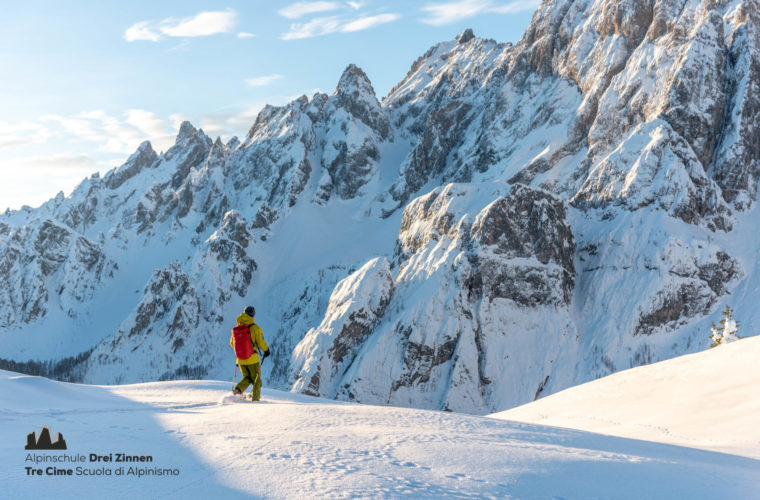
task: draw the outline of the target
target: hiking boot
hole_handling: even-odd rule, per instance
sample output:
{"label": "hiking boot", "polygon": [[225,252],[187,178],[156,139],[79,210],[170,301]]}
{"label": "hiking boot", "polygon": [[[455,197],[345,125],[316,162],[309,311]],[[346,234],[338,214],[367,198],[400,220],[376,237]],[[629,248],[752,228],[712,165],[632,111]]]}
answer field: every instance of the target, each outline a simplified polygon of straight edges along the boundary
{"label": "hiking boot", "polygon": [[241,395],[242,393],[236,386],[233,390],[233,395]]}

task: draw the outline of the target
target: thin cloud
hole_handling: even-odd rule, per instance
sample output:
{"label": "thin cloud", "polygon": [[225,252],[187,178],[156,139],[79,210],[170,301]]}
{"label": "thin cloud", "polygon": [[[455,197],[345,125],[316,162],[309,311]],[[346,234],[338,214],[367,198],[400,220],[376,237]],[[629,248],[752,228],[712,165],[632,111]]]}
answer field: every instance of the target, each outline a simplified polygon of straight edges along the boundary
{"label": "thin cloud", "polygon": [[[243,137],[254,122],[260,111],[266,105],[262,102],[257,102],[246,108],[234,108],[227,111],[222,111],[201,116],[190,121],[196,126],[200,126],[204,132],[212,136],[220,136],[224,142],[228,141],[232,136]],[[169,117],[174,121],[175,128],[179,128],[180,122],[189,118],[183,115],[176,114]]]}
{"label": "thin cloud", "polygon": [[231,32],[237,23],[237,13],[231,9],[224,11],[210,11],[202,12],[194,16],[178,20],[173,18],[167,18],[160,21],[139,21],[127,29],[124,34],[124,39],[129,42],[143,40],[158,42],[165,36],[170,37],[198,37]]}
{"label": "thin cloud", "polygon": [[190,37],[207,36],[222,33],[226,33],[232,31],[236,23],[237,17],[237,13],[233,11],[229,10],[228,11],[202,12],[192,17],[183,19],[176,23],[166,20],[161,28],[161,32],[168,36],[175,37]]}
{"label": "thin cloud", "polygon": [[313,96],[319,93],[324,93],[321,88],[316,87],[309,90],[307,90],[301,93],[288,96],[285,99],[286,102],[289,103],[298,99],[305,95],[308,96]]}
{"label": "thin cloud", "polygon": [[124,121],[149,136],[162,136],[167,134],[167,129],[165,121],[163,119],[159,118],[152,112],[139,109],[131,109],[126,112],[127,119]]}
{"label": "thin cloud", "polygon": [[180,113],[176,113],[168,116],[172,123],[172,127],[178,131],[181,125],[185,121],[191,121],[190,117],[186,115]]}
{"label": "thin cloud", "polygon": [[245,79],[246,85],[250,87],[261,87],[269,85],[274,82],[285,77],[280,74],[273,74],[269,75],[251,78]]}
{"label": "thin cloud", "polygon": [[359,1],[348,1],[347,4],[351,7],[356,10],[359,10],[364,7],[367,3],[365,0],[361,0]]}
{"label": "thin cloud", "polygon": [[282,8],[277,11],[280,16],[290,19],[296,19],[305,15],[335,10],[340,8],[340,4],[336,2],[317,1],[315,2],[297,2]]}
{"label": "thin cloud", "polygon": [[53,138],[56,135],[46,129],[30,133],[4,133],[0,134],[0,149],[44,143]]}
{"label": "thin cloud", "polygon": [[501,6],[495,6],[488,11],[490,12],[500,14],[504,14],[517,13],[535,9],[538,8],[541,2],[540,0],[522,0],[520,1],[513,1]]}
{"label": "thin cloud", "polygon": [[49,129],[42,124],[35,122],[26,120],[26,121],[15,123],[0,121],[0,148],[5,148],[33,144],[44,143],[51,139],[54,135]]}
{"label": "thin cloud", "polygon": [[382,14],[378,15],[361,18],[346,24],[341,28],[341,31],[346,32],[353,32],[368,29],[383,24],[395,21],[401,17],[397,14]]}
{"label": "thin cloud", "polygon": [[97,144],[97,151],[118,154],[131,154],[143,140],[151,140],[156,148],[165,149],[173,144],[172,130],[178,128],[168,126],[166,121],[156,116],[153,112],[137,109],[130,109],[124,113],[123,119],[109,115],[103,110],[83,111],[73,116],[47,115],[42,117],[37,120],[63,140],[80,140]]}
{"label": "thin cloud", "polygon": [[301,39],[325,35],[339,31],[342,25],[340,18],[336,17],[324,17],[322,18],[316,18],[304,24],[291,24],[289,31],[280,37],[284,40]]}
{"label": "thin cloud", "polygon": [[258,104],[254,104],[245,109],[226,115],[221,115],[221,120],[226,124],[228,133],[232,133],[240,129],[244,133],[246,129],[252,125],[265,104],[259,103]]}
{"label": "thin cloud", "polygon": [[169,53],[176,52],[185,51],[189,50],[190,43],[188,39],[186,38],[185,38],[181,40],[175,45],[171,46],[171,47],[166,49],[165,52]]}
{"label": "thin cloud", "polygon": [[300,39],[326,35],[338,32],[354,32],[368,29],[383,24],[395,21],[401,17],[397,14],[393,14],[389,13],[363,17],[349,20],[344,17],[338,16],[322,17],[313,19],[307,23],[299,24],[291,24],[289,31],[281,35],[281,39],[286,40]]}
{"label": "thin cloud", "polygon": [[161,37],[160,34],[151,27],[151,21],[141,21],[128,28],[124,34],[124,39],[129,42],[141,40],[146,40],[155,42],[159,41]]}
{"label": "thin cloud", "polygon": [[540,4],[540,0],[515,0],[507,3],[495,2],[492,0],[460,0],[451,2],[427,4],[419,9],[429,16],[420,20],[420,21],[426,24],[437,26],[449,24],[465,19],[479,15],[491,13],[500,14],[516,13],[537,8]]}
{"label": "thin cloud", "polygon": [[11,123],[0,120],[0,134],[16,133],[20,132],[37,131],[43,127],[38,123],[26,120],[22,122],[16,123]]}
{"label": "thin cloud", "polygon": [[100,164],[88,156],[72,154],[58,154],[50,156],[31,156],[4,158],[0,168],[3,172],[3,183],[0,183],[0,209],[10,208],[17,209],[23,206],[39,206],[53,197],[56,192],[62,191],[69,192],[85,178],[95,171],[99,170]]}
{"label": "thin cloud", "polygon": [[256,36],[255,34],[247,32],[239,32],[237,35],[237,37],[243,39],[248,38],[252,38]]}
{"label": "thin cloud", "polygon": [[83,154],[79,155],[59,155],[41,156],[34,156],[18,158],[14,162],[25,168],[48,169],[86,170],[90,171],[95,169],[97,164],[93,159]]}

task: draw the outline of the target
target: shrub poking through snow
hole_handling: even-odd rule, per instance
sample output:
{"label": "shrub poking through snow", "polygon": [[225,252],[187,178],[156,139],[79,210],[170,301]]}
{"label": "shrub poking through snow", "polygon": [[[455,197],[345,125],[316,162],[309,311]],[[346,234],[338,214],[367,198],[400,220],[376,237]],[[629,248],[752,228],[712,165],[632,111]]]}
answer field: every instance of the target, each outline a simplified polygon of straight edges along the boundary
{"label": "shrub poking through snow", "polygon": [[723,317],[719,322],[721,326],[717,328],[713,322],[711,329],[711,339],[714,341],[711,347],[715,347],[719,345],[739,340],[740,337],[736,334],[739,324],[733,317],[734,311],[727,304],[726,307],[722,313]]}

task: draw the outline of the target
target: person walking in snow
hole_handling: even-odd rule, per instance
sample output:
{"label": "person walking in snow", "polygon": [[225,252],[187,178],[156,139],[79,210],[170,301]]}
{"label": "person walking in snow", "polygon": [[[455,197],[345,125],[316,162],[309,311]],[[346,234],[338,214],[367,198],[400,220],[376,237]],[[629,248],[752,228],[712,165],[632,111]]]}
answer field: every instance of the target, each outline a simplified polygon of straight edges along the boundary
{"label": "person walking in snow", "polygon": [[261,366],[258,351],[263,350],[263,358],[269,357],[271,352],[264,338],[262,328],[254,323],[255,310],[254,306],[247,306],[242,314],[237,317],[237,325],[233,328],[230,343],[235,352],[237,364],[244,378],[233,388],[233,394],[242,395],[249,385],[253,385],[251,401],[260,401],[261,384]]}

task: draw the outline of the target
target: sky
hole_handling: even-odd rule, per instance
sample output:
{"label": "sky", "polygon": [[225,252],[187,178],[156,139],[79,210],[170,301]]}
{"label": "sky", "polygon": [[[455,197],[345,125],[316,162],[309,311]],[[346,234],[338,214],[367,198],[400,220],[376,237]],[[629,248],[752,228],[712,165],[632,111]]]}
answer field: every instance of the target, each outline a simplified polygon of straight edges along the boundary
{"label": "sky", "polygon": [[103,173],[124,162],[143,140],[150,140],[158,153],[171,147],[181,122],[187,119],[213,137],[244,136],[265,104],[282,105],[301,95],[311,96],[316,92],[332,93],[343,70],[350,62],[359,65],[369,77],[380,99],[405,75],[414,61],[434,44],[453,38],[469,27],[477,36],[510,43],[520,40],[540,0],[354,1],[208,1],[182,0],[103,2],[99,0],[28,0],[24,2],[4,2],[0,28],[0,211],[38,205],[62,191],[68,195],[81,180],[96,172]]}

